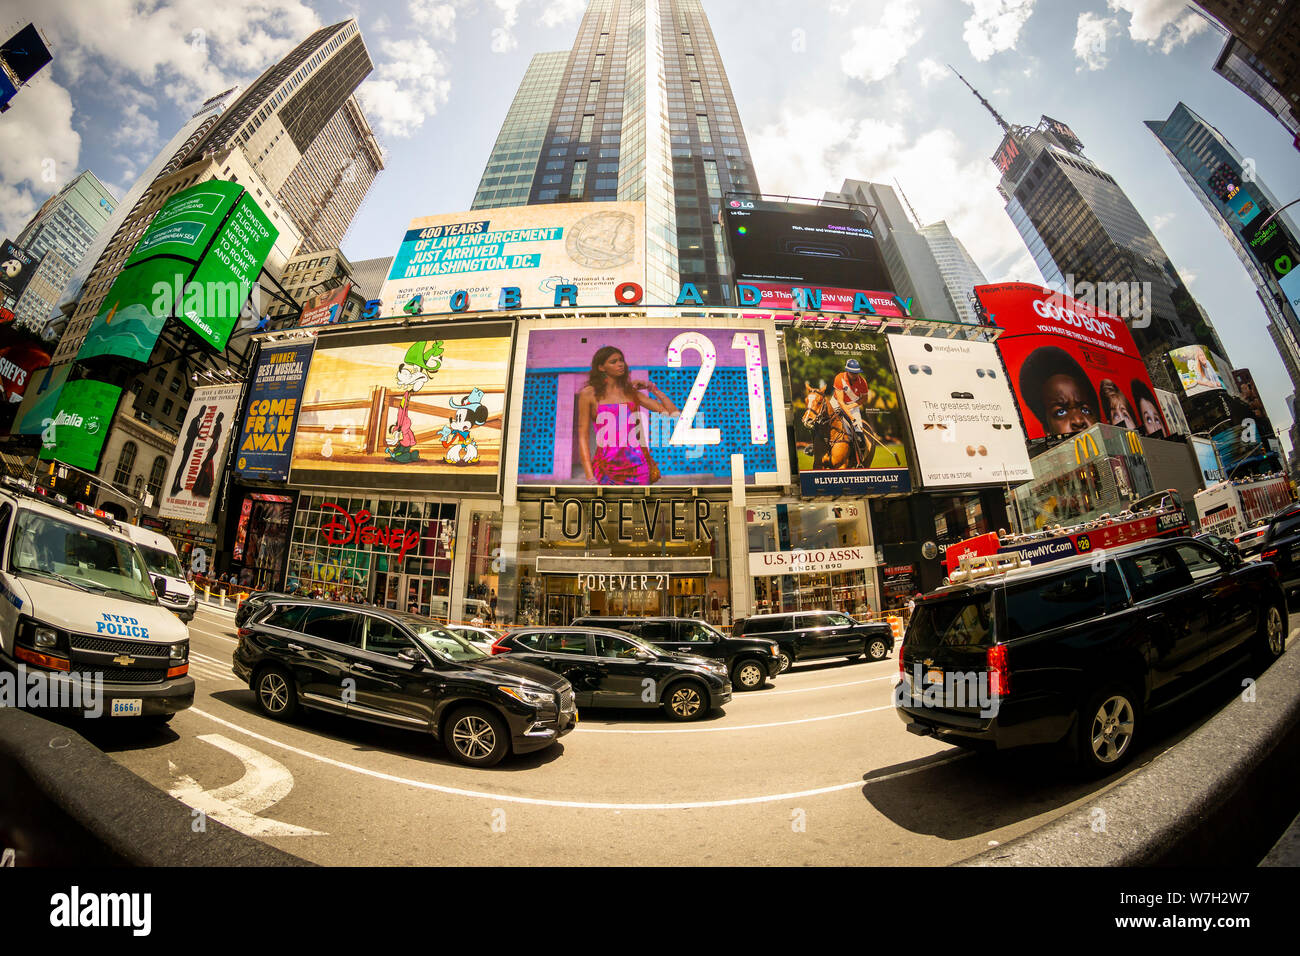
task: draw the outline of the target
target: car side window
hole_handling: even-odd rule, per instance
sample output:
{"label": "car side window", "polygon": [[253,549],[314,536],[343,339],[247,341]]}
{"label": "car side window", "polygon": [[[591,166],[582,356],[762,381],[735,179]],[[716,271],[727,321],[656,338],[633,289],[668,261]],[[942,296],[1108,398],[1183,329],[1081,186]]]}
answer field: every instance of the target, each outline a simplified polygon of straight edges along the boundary
{"label": "car side window", "polygon": [[1123,584],[1113,562],[1107,562],[1101,570],[1085,567],[1043,580],[1034,581],[1006,588],[1005,605],[1008,638],[1013,638],[1061,627],[1098,617],[1123,603],[1125,596]]}
{"label": "car side window", "polygon": [[681,640],[696,643],[701,643],[713,641],[716,636],[714,632],[705,626],[698,624],[686,624],[682,626],[682,635]]}
{"label": "car side window", "polygon": [[664,621],[646,621],[637,629],[622,624],[617,628],[638,636],[645,640],[652,642],[665,642],[675,640],[672,623]]}
{"label": "car side window", "polygon": [[1196,544],[1188,543],[1178,545],[1176,549],[1194,582],[1202,581],[1222,573],[1224,569],[1219,560],[1206,549]]}
{"label": "car side window", "polygon": [[365,624],[364,649],[372,652],[395,656],[402,650],[413,647],[413,642],[397,625],[389,621],[368,615],[363,618]]}
{"label": "car side window", "polygon": [[1268,537],[1273,540],[1294,533],[1300,529],[1300,514],[1280,520],[1268,533]]}
{"label": "car side window", "polygon": [[542,653],[584,656],[589,654],[586,634],[570,632],[534,632],[515,636],[514,641],[526,649]]}
{"label": "car side window", "polygon": [[830,616],[825,614],[803,614],[798,616],[795,628],[800,630],[826,627],[832,624]]}
{"label": "car side window", "polygon": [[361,640],[356,627],[356,614],[346,609],[325,607],[310,609],[300,630],[307,635],[342,644],[360,647]]}
{"label": "car side window", "polygon": [[608,658],[630,659],[635,657],[639,649],[632,643],[620,637],[610,634],[600,634],[595,636],[599,657]]}
{"label": "car side window", "polygon": [[1190,585],[1192,581],[1187,569],[1172,550],[1161,550],[1156,552],[1123,558],[1121,562],[1125,577],[1136,601],[1148,600]]}
{"label": "car side window", "polygon": [[846,615],[842,613],[836,612],[824,615],[828,625],[836,626],[852,626],[854,622]]}
{"label": "car side window", "polygon": [[270,613],[258,623],[263,625],[297,631],[301,630],[303,619],[307,611],[311,609],[308,605],[282,605],[273,607]]}

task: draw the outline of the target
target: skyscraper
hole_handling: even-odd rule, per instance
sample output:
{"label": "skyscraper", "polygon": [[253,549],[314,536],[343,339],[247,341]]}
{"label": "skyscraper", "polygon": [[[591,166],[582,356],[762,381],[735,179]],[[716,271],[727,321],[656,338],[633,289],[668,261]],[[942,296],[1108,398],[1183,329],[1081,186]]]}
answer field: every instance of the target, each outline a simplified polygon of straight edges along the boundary
{"label": "skyscraper", "polygon": [[[532,61],[499,137],[475,199],[478,209],[501,200],[517,201],[524,169],[508,168],[535,162],[526,198],[529,204],[584,201],[645,201],[646,208],[647,303],[675,302],[680,282],[694,282],[707,303],[721,305],[732,300],[718,215],[722,198],[728,192],[758,193],[759,189],[738,113],[710,26],[699,0],[590,0],[557,82],[558,55]],[[534,160],[532,143],[538,129],[544,134]]]}
{"label": "skyscraper", "polygon": [[38,257],[51,250],[57,251],[67,263],[74,266],[79,263],[100,230],[109,220],[117,205],[117,200],[103,183],[89,169],[80,173],[55,194],[48,198],[17,238],[16,243]]}
{"label": "skyscraper", "polygon": [[1044,115],[1036,128],[1008,124],[978,91],[971,89],[1003,129],[1004,137],[992,159],[1002,176],[998,189],[1006,203],[1006,209],[1048,285],[1079,290],[1079,283],[1090,283],[1096,295],[1094,304],[1126,319],[1156,385],[1171,390],[1175,384],[1164,356],[1175,347],[1201,343],[1224,355],[1222,343],[1201,312],[1153,232],[1113,177],[1083,155],[1083,144],[1067,125]]}
{"label": "skyscraper", "polygon": [[1180,101],[1165,121],[1146,121],[1175,168],[1215,222],[1250,276],[1269,322],[1269,331],[1295,386],[1300,387],[1300,316],[1282,284],[1295,267],[1300,267],[1300,248],[1296,228],[1285,211],[1265,227],[1264,222],[1282,205],[1253,171],[1247,175],[1242,156],[1217,129]]}
{"label": "skyscraper", "polygon": [[986,284],[987,279],[962,242],[951,231],[946,221],[942,220],[922,227],[919,231],[928,243],[936,261],[960,322],[974,325],[979,321],[971,300],[975,286]]}
{"label": "skyscraper", "polygon": [[1300,149],[1300,6],[1293,0],[1198,0],[1198,4],[1228,38],[1215,63],[1213,69],[1274,116],[1291,134]]}

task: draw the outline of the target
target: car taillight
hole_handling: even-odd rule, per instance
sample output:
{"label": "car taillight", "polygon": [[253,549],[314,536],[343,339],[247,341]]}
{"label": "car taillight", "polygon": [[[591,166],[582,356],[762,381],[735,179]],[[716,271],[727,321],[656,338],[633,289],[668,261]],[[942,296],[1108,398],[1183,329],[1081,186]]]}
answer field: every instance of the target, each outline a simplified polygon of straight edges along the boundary
{"label": "car taillight", "polygon": [[902,681],[905,677],[904,652],[904,647],[902,643],[900,643],[897,650],[899,680]]}
{"label": "car taillight", "polygon": [[236,635],[241,639],[245,638],[251,635],[253,632],[251,628],[241,627],[237,629]]}
{"label": "car taillight", "polygon": [[987,649],[986,654],[987,667],[989,678],[989,692],[992,697],[1005,697],[1010,695],[1010,678],[1007,660],[1006,645],[999,644]]}
{"label": "car taillight", "polygon": [[1267,549],[1262,552],[1261,557],[1264,560],[1272,560],[1278,553],[1279,549],[1275,548]]}
{"label": "car taillight", "polygon": [[504,645],[505,636],[497,639],[490,647],[490,654],[494,655],[503,654],[509,652],[510,648]]}

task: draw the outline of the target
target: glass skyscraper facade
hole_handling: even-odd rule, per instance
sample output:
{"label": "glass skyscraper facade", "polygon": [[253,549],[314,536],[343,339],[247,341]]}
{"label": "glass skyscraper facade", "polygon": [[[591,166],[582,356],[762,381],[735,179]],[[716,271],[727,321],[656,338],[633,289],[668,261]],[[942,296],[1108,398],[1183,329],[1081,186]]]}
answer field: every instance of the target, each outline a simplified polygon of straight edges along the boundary
{"label": "glass skyscraper facade", "polygon": [[964,323],[975,324],[978,319],[972,300],[974,287],[988,283],[987,279],[964,245],[951,231],[946,222],[942,220],[920,228],[919,232],[927,241],[937,264],[959,320]]}
{"label": "glass skyscraper facade", "polygon": [[[711,28],[699,0],[592,0],[583,16],[574,45],[567,53],[538,55],[530,65],[504,123],[474,200],[474,209],[509,204],[624,200],[646,202],[647,303],[675,302],[680,283],[694,282],[706,304],[727,305],[733,298],[718,218],[723,196],[729,192],[757,193],[759,188],[735,104]],[[528,161],[535,163],[526,193],[520,188]],[[532,143],[539,129],[543,139],[534,156]]]}

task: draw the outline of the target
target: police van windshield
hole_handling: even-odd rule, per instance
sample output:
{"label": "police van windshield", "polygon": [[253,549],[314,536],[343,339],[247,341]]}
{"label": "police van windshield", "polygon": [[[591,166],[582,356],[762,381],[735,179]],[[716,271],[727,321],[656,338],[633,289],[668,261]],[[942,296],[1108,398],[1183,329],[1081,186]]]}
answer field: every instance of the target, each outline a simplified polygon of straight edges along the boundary
{"label": "police van windshield", "polygon": [[155,596],[146,567],[135,546],[129,541],[102,534],[73,522],[28,510],[19,510],[10,557],[10,567],[15,571],[48,578],[83,591],[115,594],[154,604]]}
{"label": "police van windshield", "polygon": [[151,574],[181,579],[185,577],[175,554],[143,544],[137,544]]}

